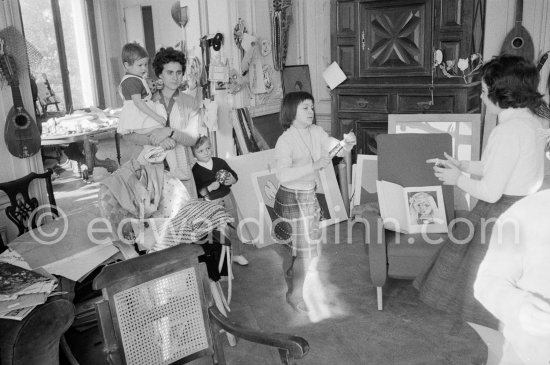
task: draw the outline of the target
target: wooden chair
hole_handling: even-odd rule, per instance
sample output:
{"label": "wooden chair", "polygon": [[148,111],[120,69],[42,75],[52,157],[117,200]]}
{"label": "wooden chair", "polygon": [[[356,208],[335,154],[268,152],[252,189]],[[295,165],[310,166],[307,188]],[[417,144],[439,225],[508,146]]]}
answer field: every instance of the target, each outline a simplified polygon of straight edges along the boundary
{"label": "wooden chair", "polygon": [[[32,172],[25,176],[9,182],[0,183],[0,190],[4,191],[10,200],[10,205],[4,209],[7,216],[17,227],[19,236],[31,229],[37,228],[39,222],[38,219],[41,212],[37,210],[40,206],[37,198],[30,195],[29,187],[34,180],[41,181],[45,181],[50,213],[52,217],[59,217],[57,207],[53,190],[52,179],[53,170],[49,169],[42,173],[38,173]],[[63,335],[60,340],[60,345],[65,357],[70,364],[78,364],[71,351]]]}
{"label": "wooden chair", "polygon": [[214,364],[225,364],[225,358],[219,331],[224,330],[248,341],[278,348],[282,363],[290,364],[306,355],[309,349],[307,341],[300,337],[277,333],[258,331],[241,326],[228,320],[215,306],[205,265],[197,262],[194,247],[187,245],[180,245],[104,267],[100,274],[94,279],[93,288],[102,290],[104,300],[95,305],[105,346],[104,350],[109,364],[153,364],[185,363],[204,356],[211,357]]}
{"label": "wooden chair", "polygon": [[37,223],[38,214],[33,214],[39,206],[38,198],[30,196],[29,187],[32,181],[37,179],[45,182],[49,201],[49,208],[52,216],[57,217],[59,216],[56,205],[51,177],[54,172],[49,168],[45,173],[38,173],[32,172],[21,178],[8,182],[0,183],[0,190],[4,191],[10,200],[10,204],[5,210],[7,217],[18,227],[18,236],[26,232],[37,227]]}
{"label": "wooden chair", "polygon": [[[369,267],[372,281],[377,290],[378,309],[382,311],[383,303],[382,289],[388,277],[400,279],[414,279],[420,272],[439,248],[439,244],[427,243],[422,234],[411,234],[397,233],[383,228],[383,223],[379,213],[371,209],[362,212],[360,217],[366,221],[366,228],[368,232],[368,246]],[[442,133],[440,134],[387,134],[377,136],[378,156],[378,179],[395,183],[405,187],[434,186],[443,184],[433,174],[433,165],[425,162],[430,158],[444,158],[443,151],[452,154],[452,140],[450,134]],[[451,222],[455,215],[454,208],[453,186],[442,186],[445,205],[447,222]],[[440,239],[444,241],[448,234],[431,233],[426,235],[434,242]]]}

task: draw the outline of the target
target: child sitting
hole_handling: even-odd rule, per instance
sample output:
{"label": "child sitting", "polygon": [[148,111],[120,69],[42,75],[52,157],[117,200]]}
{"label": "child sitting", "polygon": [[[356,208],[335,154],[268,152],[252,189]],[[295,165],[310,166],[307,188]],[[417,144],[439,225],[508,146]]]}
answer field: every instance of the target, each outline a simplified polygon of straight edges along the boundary
{"label": "child sitting", "polygon": [[[230,192],[230,186],[237,182],[238,176],[223,159],[211,156],[211,146],[208,136],[201,136],[192,148],[194,155],[198,162],[193,166],[192,171],[196,186],[198,195],[206,200],[212,201],[224,206],[227,210],[232,212],[235,220],[236,225],[238,217],[231,201],[228,196]],[[232,260],[240,265],[247,265],[248,261],[242,254],[242,244],[238,238],[232,246],[233,253]]]}
{"label": "child sitting", "polygon": [[[119,92],[124,101],[123,107],[119,118],[118,133],[123,134],[134,132],[140,134],[149,134],[155,129],[164,127],[166,123],[166,118],[158,113],[158,104],[151,101],[152,93],[145,78],[148,70],[148,53],[143,47],[136,43],[128,43],[123,47],[121,56],[126,72],[119,85]],[[180,180],[187,180],[191,178],[187,163],[184,146],[178,145],[172,150],[165,151],[160,147],[145,145],[137,160],[142,164],[159,162],[165,159],[172,173]]]}

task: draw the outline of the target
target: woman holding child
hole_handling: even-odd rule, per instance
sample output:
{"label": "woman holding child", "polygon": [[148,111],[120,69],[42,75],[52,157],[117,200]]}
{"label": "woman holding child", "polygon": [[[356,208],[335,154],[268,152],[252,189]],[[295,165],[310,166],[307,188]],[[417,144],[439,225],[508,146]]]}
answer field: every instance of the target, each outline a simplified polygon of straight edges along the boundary
{"label": "woman holding child", "polygon": [[152,100],[158,102],[161,107],[156,109],[166,120],[166,125],[155,129],[148,134],[131,133],[124,135],[124,138],[134,144],[142,146],[148,145],[159,146],[166,150],[174,149],[177,145],[186,146],[184,158],[188,162],[182,166],[187,168],[186,177],[182,180],[190,195],[197,199],[196,188],[191,170],[193,163],[191,147],[194,146],[199,137],[198,110],[200,106],[200,101],[187,94],[180,92],[179,86],[182,82],[185,70],[186,60],[183,53],[172,48],[161,48],[157,53],[153,61],[153,67],[155,74],[160,80],[162,87],[158,93],[154,94]]}
{"label": "woman holding child", "polygon": [[[477,199],[478,203],[468,216],[465,222],[458,222],[438,253],[415,281],[414,285],[420,292],[420,299],[432,307],[451,313],[458,314],[465,320],[495,328],[498,321],[473,297],[473,286],[479,266],[485,255],[495,220],[514,203],[526,196],[535,193],[542,185],[544,169],[544,154],[545,140],[543,131],[544,123],[533,111],[542,104],[542,95],[537,91],[539,76],[535,66],[521,57],[504,55],[494,58],[483,66],[481,99],[487,108],[487,113],[498,114],[499,124],[492,130],[480,161],[459,161],[447,155],[443,167],[434,166],[435,175],[446,185],[455,185]],[[481,176],[479,180],[469,177],[463,173]]]}
{"label": "woman holding child", "polygon": [[[162,107],[154,109],[167,120],[165,126],[156,128],[147,134],[131,133],[124,135],[124,138],[137,145],[143,146],[148,145],[159,146],[168,151],[177,146],[183,146],[185,163],[177,165],[180,175],[176,175],[184,184],[189,194],[194,198],[198,198],[197,191],[209,189],[208,192],[215,196],[218,191],[225,195],[229,193],[230,185],[236,183],[236,173],[229,178],[224,184],[216,184],[209,180],[210,187],[202,186],[198,189],[193,173],[196,151],[200,150],[200,155],[196,156],[201,165],[195,165],[195,170],[202,170],[204,176],[205,167],[211,159],[209,139],[205,137],[200,138],[200,127],[198,115],[201,100],[181,92],[179,87],[182,83],[186,62],[185,55],[180,51],[170,48],[161,48],[156,54],[152,64],[155,74],[159,79],[162,86],[159,91],[153,95],[152,100]],[[242,254],[243,249],[242,243],[236,238],[233,242],[233,261],[241,265],[247,265],[248,261]],[[202,98],[202,93],[197,93],[198,98]],[[200,196],[208,195],[203,191]],[[208,249],[207,245],[203,245],[204,250]],[[198,179],[199,185],[202,180]],[[208,149],[207,153],[203,152]],[[220,255],[216,253],[216,257]]]}

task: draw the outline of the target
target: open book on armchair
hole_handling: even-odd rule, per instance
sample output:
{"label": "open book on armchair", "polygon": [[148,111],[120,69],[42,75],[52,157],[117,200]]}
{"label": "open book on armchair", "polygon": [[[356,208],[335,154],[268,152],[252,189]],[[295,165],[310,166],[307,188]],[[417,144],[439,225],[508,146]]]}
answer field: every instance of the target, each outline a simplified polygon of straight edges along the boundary
{"label": "open book on armchair", "polygon": [[401,185],[386,181],[379,180],[376,182],[381,216],[383,220],[384,228],[398,232],[407,233],[447,233],[448,229],[442,190],[441,186],[402,187]]}

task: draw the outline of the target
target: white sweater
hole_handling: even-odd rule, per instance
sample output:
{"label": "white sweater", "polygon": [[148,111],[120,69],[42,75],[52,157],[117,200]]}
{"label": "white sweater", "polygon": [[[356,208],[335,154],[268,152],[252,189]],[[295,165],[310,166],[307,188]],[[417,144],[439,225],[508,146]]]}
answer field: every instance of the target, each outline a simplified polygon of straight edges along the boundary
{"label": "white sweater", "polygon": [[301,129],[291,126],[278,138],[275,148],[275,157],[276,175],[281,185],[291,189],[307,190],[315,187],[316,181],[316,174],[313,168],[313,162],[317,160],[323,155],[327,155],[331,148],[335,146],[339,141],[334,138],[329,136],[320,126],[314,125],[310,125],[309,127]]}
{"label": "white sweater", "polygon": [[495,225],[487,253],[480,266],[474,288],[474,295],[485,307],[501,321],[504,335],[519,357],[527,364],[550,364],[550,335],[542,336],[532,335],[524,330],[518,320],[519,309],[528,297],[536,295],[550,301],[550,190],[544,190],[521,200],[515,204],[500,217]]}
{"label": "white sweater", "polygon": [[471,161],[469,169],[471,173],[481,172],[482,176],[481,180],[474,180],[463,175],[458,178],[457,186],[474,197],[490,203],[496,202],[504,194],[508,195],[523,196],[534,193],[541,187],[544,173],[544,153],[545,139],[542,132],[543,126],[542,121],[527,108],[508,108],[498,114],[499,123],[491,132],[480,162]]}

